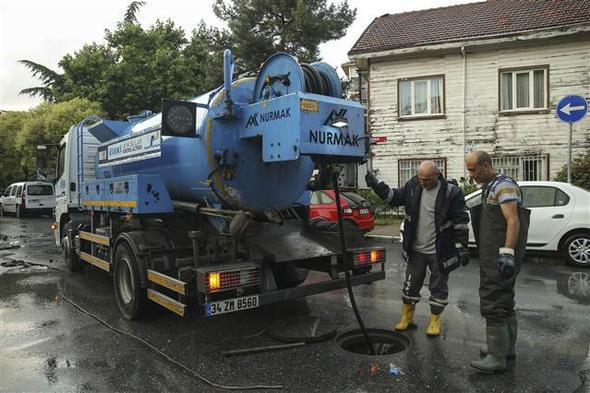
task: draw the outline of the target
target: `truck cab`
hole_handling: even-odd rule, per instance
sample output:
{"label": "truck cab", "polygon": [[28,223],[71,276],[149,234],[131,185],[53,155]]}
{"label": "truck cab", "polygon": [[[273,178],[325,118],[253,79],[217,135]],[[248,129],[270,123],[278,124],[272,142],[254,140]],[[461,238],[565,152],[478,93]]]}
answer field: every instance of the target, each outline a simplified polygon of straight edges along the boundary
{"label": "truck cab", "polygon": [[55,183],[54,187],[55,193],[55,222],[53,228],[56,245],[60,248],[64,225],[75,215],[80,213],[79,206],[79,185],[82,181],[95,180],[94,165],[99,141],[83,126],[79,124],[71,127],[58,144]]}

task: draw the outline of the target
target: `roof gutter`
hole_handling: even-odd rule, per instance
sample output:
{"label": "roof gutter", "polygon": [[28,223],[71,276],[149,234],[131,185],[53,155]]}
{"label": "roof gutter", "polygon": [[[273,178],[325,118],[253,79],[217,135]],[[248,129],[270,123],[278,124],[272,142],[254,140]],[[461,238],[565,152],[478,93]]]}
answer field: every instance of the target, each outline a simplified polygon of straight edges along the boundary
{"label": "roof gutter", "polygon": [[571,35],[579,33],[590,32],[590,23],[556,27],[549,29],[539,29],[518,33],[515,35],[507,37],[500,37],[497,35],[488,35],[473,37],[466,40],[462,40],[403,48],[371,52],[348,54],[349,59],[353,60],[359,58],[373,58],[405,55],[420,54],[425,52],[450,50],[451,51],[468,46],[472,48],[511,43],[522,42],[560,37]]}

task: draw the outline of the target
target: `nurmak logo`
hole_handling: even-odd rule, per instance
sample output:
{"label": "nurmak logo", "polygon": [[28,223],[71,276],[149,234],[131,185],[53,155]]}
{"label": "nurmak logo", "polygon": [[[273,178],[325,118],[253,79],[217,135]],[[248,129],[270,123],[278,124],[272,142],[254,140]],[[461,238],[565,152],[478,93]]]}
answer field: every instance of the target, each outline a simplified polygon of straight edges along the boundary
{"label": "nurmak logo", "polygon": [[284,108],[276,110],[265,112],[260,114],[256,112],[250,115],[246,124],[245,128],[250,128],[248,127],[252,126],[258,127],[260,123],[264,123],[291,117],[290,110],[292,108]]}
{"label": "nurmak logo", "polygon": [[334,109],[333,109],[328,116],[323,124],[326,125],[331,125],[337,120],[335,119],[340,119],[344,118],[347,112],[347,109],[342,109],[338,111]]}

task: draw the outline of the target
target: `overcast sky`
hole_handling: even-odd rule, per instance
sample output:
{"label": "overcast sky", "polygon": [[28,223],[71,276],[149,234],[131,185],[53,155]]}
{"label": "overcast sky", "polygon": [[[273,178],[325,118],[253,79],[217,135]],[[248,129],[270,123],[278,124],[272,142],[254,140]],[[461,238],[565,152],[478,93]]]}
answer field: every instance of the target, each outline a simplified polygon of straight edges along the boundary
{"label": "overcast sky", "polygon": [[[17,94],[21,89],[41,85],[38,80],[32,78],[28,69],[16,62],[20,59],[27,59],[44,65],[61,72],[57,64],[64,55],[73,53],[81,48],[84,44],[94,42],[102,43],[105,29],[115,30],[117,21],[122,20],[125,11],[131,0],[0,0],[0,110],[26,110],[39,104],[40,100]],[[321,55],[325,61],[335,66],[339,65],[347,61],[347,53],[363,31],[375,18],[386,13],[390,14],[470,2],[469,0],[419,0],[411,1],[389,0],[348,0],[349,4],[357,9],[357,18],[348,30],[347,35],[338,41],[332,41],[321,46]],[[183,28],[188,36],[202,18],[207,24],[221,26],[212,11],[213,0],[146,0],[146,5],[142,7],[137,15],[142,26],[149,27],[158,19],[170,19]]]}

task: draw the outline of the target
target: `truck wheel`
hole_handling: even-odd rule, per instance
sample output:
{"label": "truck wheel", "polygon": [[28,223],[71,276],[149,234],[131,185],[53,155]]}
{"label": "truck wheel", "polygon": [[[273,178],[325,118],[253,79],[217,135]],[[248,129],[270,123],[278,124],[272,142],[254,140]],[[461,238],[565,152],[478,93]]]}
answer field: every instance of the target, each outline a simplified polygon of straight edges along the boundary
{"label": "truck wheel", "polygon": [[567,238],[563,247],[563,252],[567,262],[573,266],[590,268],[590,233],[576,233]]}
{"label": "truck wheel", "polygon": [[64,225],[63,232],[63,236],[61,242],[61,246],[65,264],[68,270],[72,272],[79,271],[81,270],[83,266],[80,260],[78,255],[75,250],[73,236],[70,232],[72,227],[70,221]]}
{"label": "truck wheel", "polygon": [[117,247],[115,252],[114,273],[114,284],[116,297],[119,308],[126,319],[132,320],[137,319],[144,315],[147,307],[147,289],[141,287],[139,277],[139,268],[134,254],[128,244],[122,242]]}
{"label": "truck wheel", "polygon": [[273,264],[272,269],[276,284],[278,289],[283,289],[292,288],[296,287],[304,282],[309,274],[309,270],[295,267],[294,264],[286,262],[288,263]]}

